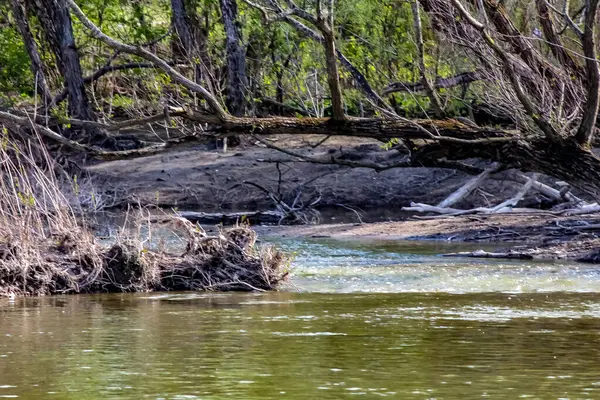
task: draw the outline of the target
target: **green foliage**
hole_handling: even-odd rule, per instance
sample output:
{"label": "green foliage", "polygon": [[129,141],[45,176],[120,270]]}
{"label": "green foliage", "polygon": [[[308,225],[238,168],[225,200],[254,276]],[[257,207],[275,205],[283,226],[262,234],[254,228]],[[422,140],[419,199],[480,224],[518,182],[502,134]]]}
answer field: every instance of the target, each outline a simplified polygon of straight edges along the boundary
{"label": "green foliage", "polygon": [[[238,0],[239,20],[247,57],[247,72],[250,82],[249,104],[260,104],[260,99],[269,98],[321,115],[327,113],[330,103],[322,45],[302,35],[292,27],[281,21],[265,24],[261,13]],[[346,0],[336,2],[335,19],[337,46],[364,75],[378,93],[393,81],[415,82],[419,79],[410,3],[392,0]],[[81,3],[82,9],[101,30],[122,42],[136,44],[153,42],[151,49],[165,59],[172,59],[172,42],[177,36],[167,33],[171,25],[171,0],[90,0]],[[163,72],[152,69],[134,69],[107,74],[93,85],[95,99],[100,108],[110,104],[114,107],[131,109],[148,104],[160,105],[166,98],[174,96],[182,103],[193,101],[193,96],[176,85]],[[34,87],[27,55],[17,29],[12,24],[0,32],[0,96],[10,97],[13,102],[33,95]],[[194,28],[205,32],[213,86],[223,90],[226,77],[226,57],[225,34],[220,15],[219,0],[184,0],[188,11],[195,12]],[[77,19],[73,18],[74,29],[84,75],[89,75],[105,64],[114,51],[98,40],[93,39]],[[455,73],[455,66],[467,62],[457,60],[457,55],[440,54],[440,47],[424,16],[425,63],[432,75],[449,76]],[[362,93],[356,89],[350,73],[340,67],[347,113],[358,116],[366,110],[373,114]],[[424,93],[393,95],[396,107],[405,116],[421,116],[429,109],[429,102]],[[43,42],[35,17],[30,22],[38,40],[43,60],[53,60]],[[450,114],[461,113],[462,102],[456,99],[456,92],[447,98]],[[144,61],[131,55],[121,54],[114,60],[113,64]],[[61,88],[63,81],[50,72],[50,82],[53,92]],[[315,0],[306,0],[303,4],[309,12],[314,12]],[[182,73],[193,79],[193,68],[181,68]],[[66,117],[66,110],[55,110],[59,117]],[[8,6],[0,6],[1,11],[8,13]],[[48,69],[55,72],[49,62]]]}
{"label": "green foliage", "polygon": [[[31,72],[29,59],[24,47],[20,34],[14,24],[11,24],[7,27],[1,27],[0,32],[0,103],[5,102],[10,104],[33,95],[34,87],[33,77]],[[6,11],[0,5],[0,14]]]}

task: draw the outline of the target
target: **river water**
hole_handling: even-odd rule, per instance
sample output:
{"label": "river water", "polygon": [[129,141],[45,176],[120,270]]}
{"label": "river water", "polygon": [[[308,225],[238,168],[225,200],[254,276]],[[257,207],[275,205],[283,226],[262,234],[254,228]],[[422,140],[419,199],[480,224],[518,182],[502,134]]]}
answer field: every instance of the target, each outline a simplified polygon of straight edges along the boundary
{"label": "river water", "polygon": [[366,398],[432,399],[511,398],[566,399],[600,399],[600,267],[563,263],[484,262],[443,258],[436,254],[460,249],[435,243],[303,241],[288,240],[277,244],[296,254],[292,284],[278,293],[156,293],[74,296],[0,300],[0,398],[113,399],[269,399],[274,398],[313,399]]}

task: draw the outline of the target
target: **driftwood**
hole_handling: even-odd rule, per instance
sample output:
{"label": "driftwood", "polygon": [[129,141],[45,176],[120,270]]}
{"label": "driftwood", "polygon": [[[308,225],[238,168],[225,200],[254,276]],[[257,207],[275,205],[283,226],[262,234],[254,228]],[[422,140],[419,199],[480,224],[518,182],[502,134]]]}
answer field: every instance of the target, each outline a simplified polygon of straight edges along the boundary
{"label": "driftwood", "polygon": [[[401,211],[424,212],[431,212],[444,215],[445,216],[458,216],[474,214],[500,214],[509,213],[532,214],[540,213],[541,214],[547,214],[552,213],[545,210],[530,208],[520,208],[508,206],[505,206],[501,208],[495,207],[481,207],[464,210],[452,208],[442,208],[421,203],[416,203],[412,202],[410,207],[403,207]],[[561,213],[553,213],[558,215]]]}
{"label": "driftwood", "polygon": [[594,213],[600,212],[600,205],[597,203],[593,203],[589,204],[585,204],[576,208],[565,210],[562,211],[562,214],[567,215],[576,215]]}
{"label": "driftwood", "polygon": [[487,169],[476,177],[471,179],[461,187],[450,195],[444,200],[437,205],[437,206],[441,208],[445,208],[449,207],[465,198],[467,196],[487,179],[489,175],[499,170],[500,166],[498,163],[495,163]]}
{"label": "driftwood", "polygon": [[[540,193],[545,196],[557,201],[568,201],[578,205],[585,204],[583,200],[576,196],[571,193],[570,191],[558,190],[536,180],[532,184],[532,188]],[[509,175],[508,178],[504,177],[497,177],[493,175],[488,176],[491,179],[502,179],[500,180],[508,179],[525,185],[530,178],[522,173],[516,172]]]}
{"label": "driftwood", "polygon": [[527,184],[526,182],[519,191],[514,197],[503,202],[492,208],[492,212],[496,212],[496,211],[505,209],[509,207],[511,208],[516,206],[522,199],[525,195],[531,188],[535,180],[535,174],[533,178],[528,178]]}
{"label": "driftwood", "polygon": [[[535,173],[531,178],[519,173],[515,175],[513,179],[525,183],[516,195],[509,199],[493,207],[480,207],[464,210],[448,207],[459,201],[478,186],[483,180],[491,174],[496,166],[492,166],[478,176],[472,179],[436,206],[420,203],[411,203],[409,207],[403,207],[402,211],[423,212],[428,212],[438,214],[441,216],[458,216],[474,214],[493,214],[512,213],[535,214],[568,215],[574,215],[600,212],[600,205],[596,203],[587,204],[567,190],[559,191],[538,181]],[[532,187],[539,191],[539,192],[556,200],[563,200],[567,206],[574,205],[574,207],[558,211],[551,211],[529,208],[519,208],[515,207]]]}
{"label": "driftwood", "polygon": [[[448,207],[432,206],[421,203],[411,203],[411,207],[402,207],[403,212],[404,211],[431,212],[448,215],[463,215],[479,213],[488,214],[495,214],[512,212],[516,209],[514,207],[521,201],[524,196],[530,189],[535,179],[536,178],[528,178],[528,182],[524,185],[514,197],[503,202],[493,207],[480,207],[468,210],[462,210]],[[527,209],[518,209],[520,213]],[[453,197],[453,193],[449,198]]]}
{"label": "driftwood", "polygon": [[211,213],[187,211],[178,211],[177,214],[182,217],[194,223],[207,224],[217,224],[221,223],[225,225],[230,225],[242,222],[249,222],[254,224],[263,223],[271,223],[275,224],[279,222],[283,216],[281,213],[274,211],[258,211],[242,212],[220,213]]}
{"label": "driftwood", "polygon": [[463,252],[443,254],[443,256],[448,257],[459,257],[482,258],[509,259],[513,259],[530,260],[534,257],[530,254],[511,251],[507,252],[489,252],[482,250],[478,250],[471,252]]}

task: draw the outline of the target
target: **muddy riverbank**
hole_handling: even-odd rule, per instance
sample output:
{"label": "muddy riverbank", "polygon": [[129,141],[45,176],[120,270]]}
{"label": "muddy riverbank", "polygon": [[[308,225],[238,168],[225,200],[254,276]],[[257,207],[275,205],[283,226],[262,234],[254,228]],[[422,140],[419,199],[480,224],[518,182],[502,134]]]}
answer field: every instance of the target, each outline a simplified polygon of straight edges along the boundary
{"label": "muddy riverbank", "polygon": [[[237,211],[264,211],[274,208],[273,200],[259,186],[290,204],[295,200],[305,203],[315,202],[315,207],[325,213],[329,219],[337,213],[344,213],[350,217],[355,214],[348,207],[360,212],[364,221],[382,221],[404,217],[401,209],[413,202],[437,203],[464,184],[471,176],[456,170],[436,168],[397,168],[379,172],[368,168],[350,168],[339,165],[327,165],[301,162],[296,158],[273,149],[264,147],[261,143],[242,146],[224,153],[211,143],[191,144],[164,153],[128,160],[107,161],[91,165],[86,168],[103,192],[106,205],[110,207],[122,207],[128,204],[156,205],[161,207],[210,212]],[[330,138],[318,147],[312,147],[324,139],[320,136],[294,137],[289,134],[266,138],[271,143],[313,158],[334,157],[353,162],[385,164],[400,160],[404,155],[383,148],[382,143],[374,140],[351,138]],[[461,208],[503,201],[519,189],[519,183],[500,177],[486,183],[478,190],[455,206]],[[520,206],[538,206],[546,200],[535,192],[521,201]]]}
{"label": "muddy riverbank", "polygon": [[[105,194],[105,204],[116,209],[132,204],[170,209],[209,212],[270,211],[276,206],[265,190],[290,204],[294,201],[306,204],[314,203],[321,216],[317,225],[256,227],[263,234],[301,237],[376,238],[504,243],[538,258],[551,259],[579,259],[600,246],[598,223],[600,218],[593,215],[564,216],[553,214],[522,214],[476,215],[438,219],[424,219],[401,210],[412,202],[436,204],[465,183],[472,176],[460,171],[430,168],[400,168],[379,172],[369,169],[307,163],[257,143],[244,145],[225,153],[215,148],[214,142],[174,149],[167,153],[129,160],[102,162],[87,168]],[[313,157],[334,156],[354,161],[377,163],[396,157],[393,152],[385,150],[379,142],[365,139],[331,138],[314,148],[323,138],[318,136],[301,138],[285,135],[269,137],[270,143]],[[521,185],[500,174],[485,182],[453,207],[464,209],[497,204],[513,196]],[[532,189],[519,203],[519,207],[549,207],[550,200]]]}

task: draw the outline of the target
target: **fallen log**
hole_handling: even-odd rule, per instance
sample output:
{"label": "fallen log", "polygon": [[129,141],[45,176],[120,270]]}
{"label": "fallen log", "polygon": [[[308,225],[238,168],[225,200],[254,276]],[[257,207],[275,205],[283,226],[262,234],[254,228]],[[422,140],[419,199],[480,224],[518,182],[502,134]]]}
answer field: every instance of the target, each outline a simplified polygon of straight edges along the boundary
{"label": "fallen log", "polygon": [[443,254],[444,257],[459,257],[482,258],[507,259],[514,259],[529,260],[533,259],[533,255],[526,253],[522,253],[510,251],[508,252],[489,252],[482,250],[479,250],[471,252],[465,252],[451,253]]}
{"label": "fallen log", "polygon": [[455,204],[463,199],[467,196],[474,190],[478,187],[487,179],[489,175],[499,170],[501,164],[493,163],[490,167],[476,177],[471,179],[461,187],[450,195],[444,200],[438,204],[438,207],[444,208],[449,207]]}
{"label": "fallen log", "polygon": [[458,216],[474,214],[500,214],[509,213],[532,214],[548,214],[548,211],[544,210],[529,208],[520,208],[509,206],[503,206],[502,208],[494,207],[481,207],[464,210],[452,208],[442,208],[422,203],[416,203],[412,202],[410,207],[402,207],[402,211],[423,212],[431,212],[444,215],[445,216]]}
{"label": "fallen log", "polygon": [[188,211],[178,211],[177,214],[182,217],[194,223],[207,224],[217,224],[232,225],[237,223],[246,222],[254,224],[277,224],[281,219],[285,217],[283,214],[275,211],[258,211],[242,212],[220,213],[212,213]]}

